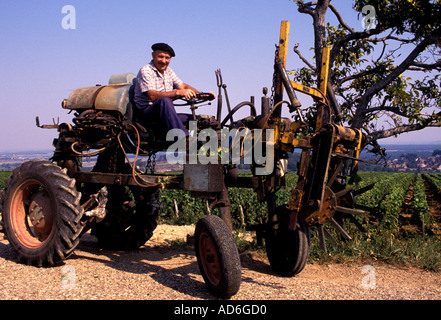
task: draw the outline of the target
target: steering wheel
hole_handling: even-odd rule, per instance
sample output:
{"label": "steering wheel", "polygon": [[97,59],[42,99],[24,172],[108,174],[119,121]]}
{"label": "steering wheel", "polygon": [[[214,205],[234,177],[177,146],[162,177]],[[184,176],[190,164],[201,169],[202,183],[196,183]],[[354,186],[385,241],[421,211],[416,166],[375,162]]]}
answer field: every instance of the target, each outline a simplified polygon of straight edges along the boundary
{"label": "steering wheel", "polygon": [[181,100],[184,102],[182,103],[174,103],[175,106],[185,106],[189,105],[194,106],[194,105],[204,103],[204,102],[213,100],[215,98],[214,94],[210,93],[198,92],[200,93],[197,93],[195,98],[187,99],[183,96],[177,96],[172,99],[173,103],[177,100]]}

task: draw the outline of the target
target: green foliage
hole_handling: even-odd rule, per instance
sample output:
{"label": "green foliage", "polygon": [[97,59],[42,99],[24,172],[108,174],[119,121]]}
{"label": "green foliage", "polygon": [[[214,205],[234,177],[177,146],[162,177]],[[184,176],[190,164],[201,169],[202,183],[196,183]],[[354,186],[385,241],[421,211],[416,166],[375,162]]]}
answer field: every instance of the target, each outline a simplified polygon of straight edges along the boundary
{"label": "green foliage", "polygon": [[[440,66],[441,56],[441,2],[437,0],[355,0],[352,7],[358,14],[359,22],[363,17],[362,10],[367,6],[374,6],[376,23],[375,28],[368,30],[360,30],[360,26],[349,26],[345,17],[340,15],[338,25],[318,25],[327,19],[318,15],[333,14],[322,9],[328,5],[330,1],[308,2],[296,0],[300,12],[307,13],[314,17],[314,42],[317,48],[313,48],[315,55],[321,54],[324,45],[331,47],[329,78],[341,108],[341,112],[347,124],[364,130],[368,138],[368,142],[409,131],[424,129],[428,125],[439,126],[441,122]],[[299,68],[294,71],[294,80],[307,86],[316,87],[321,66]],[[316,105],[304,110],[305,118],[313,124]],[[332,11],[342,10],[343,3],[331,2]],[[413,49],[417,53],[412,56]]]}
{"label": "green foliage", "polygon": [[[350,234],[353,240],[334,246],[329,246],[327,255],[320,250],[318,240],[312,238],[312,260],[327,261],[342,261],[366,259],[379,260],[395,264],[411,265],[437,272],[441,271],[441,244],[439,235],[427,233],[423,234],[419,229],[412,231],[406,229],[407,224],[399,219],[402,212],[412,214],[411,222],[421,227],[424,220],[426,230],[435,221],[428,211],[429,207],[427,201],[424,185],[423,176],[432,177],[433,181],[439,178],[441,186],[441,174],[429,174],[395,173],[373,172],[363,172],[359,173],[362,180],[355,185],[357,189],[364,187],[375,181],[375,186],[369,191],[356,197],[356,203],[371,207],[370,214],[357,219],[368,232],[361,232],[349,221],[344,220],[344,227]],[[404,198],[411,185],[413,189],[413,196],[408,211],[404,211]],[[312,233],[317,232],[313,228]],[[337,233],[333,236],[338,238]]]}
{"label": "green foliage", "polygon": [[[373,53],[374,47],[371,43],[362,39],[355,39],[345,43],[340,50],[340,54],[336,58],[334,62],[334,72],[330,75],[336,79],[338,78],[347,76],[352,73],[352,69],[357,69],[360,65],[370,61],[366,58]],[[328,34],[327,41],[327,46],[333,46],[338,38],[346,36],[349,32],[340,24],[337,26],[333,26],[327,23],[326,29]]]}
{"label": "green foliage", "polygon": [[373,5],[376,10],[377,19],[378,23],[377,28],[380,28],[384,30],[392,28],[396,29],[397,34],[412,33],[419,37],[421,37],[428,33],[440,28],[441,22],[439,18],[441,13],[441,3],[437,0],[356,0],[354,7],[358,12],[361,12],[362,8],[367,5]]}
{"label": "green foliage", "polygon": [[399,215],[401,207],[403,203],[404,197],[413,179],[413,174],[409,173],[400,174],[400,179],[394,180],[395,183],[392,185],[390,191],[384,198],[381,202],[378,208],[378,212],[380,219],[380,228],[388,229],[393,232],[396,232],[398,227]]}
{"label": "green foliage", "polygon": [[422,177],[429,183],[430,187],[438,193],[438,195],[441,195],[441,174],[435,173],[431,173],[433,174],[423,174]]}
{"label": "green foliage", "polygon": [[[200,199],[192,198],[188,192],[177,190],[163,190],[160,199],[160,204],[162,207],[161,215],[164,221],[179,225],[194,224],[203,216],[209,214],[219,214],[217,207],[209,211],[206,200]],[[267,212],[267,207],[266,202],[258,202],[256,193],[254,189],[246,188],[237,188],[231,187],[229,191],[231,206],[232,221],[235,228],[241,228],[242,224],[240,210],[241,205],[246,225],[252,225],[266,222]],[[278,192],[277,205],[283,205],[288,203],[292,188],[295,187],[297,180],[297,175],[291,171],[286,177],[286,186],[281,188]],[[174,201],[175,199],[178,206],[178,218],[176,215]]]}
{"label": "green foliage", "polygon": [[[209,213],[207,209],[205,201],[202,199],[194,198],[187,192],[179,190],[162,190],[159,203],[162,207],[161,212],[161,216],[164,220],[177,225],[187,225],[194,224],[201,218]],[[174,199],[178,207],[178,213],[175,209]]]}
{"label": "green foliage", "polygon": [[317,230],[311,229],[311,256],[310,261],[329,262],[345,262],[352,261],[356,262],[363,261],[381,261],[392,264],[398,265],[413,266],[430,271],[437,272],[441,272],[441,243],[440,238],[424,236],[421,234],[416,234],[411,237],[404,238],[390,232],[386,231],[380,234],[369,234],[353,232],[351,234],[353,240],[342,243],[338,246],[329,246],[327,254],[319,248],[318,235]]}
{"label": "green foliage", "polygon": [[369,185],[375,182],[375,187],[372,189],[358,196],[356,200],[357,203],[366,206],[374,208],[378,208],[381,202],[389,193],[393,188],[392,188],[396,183],[397,178],[404,174],[398,173],[376,172],[360,172],[359,174],[362,179],[360,183],[358,183],[357,189],[359,189]]}
{"label": "green foliage", "polygon": [[12,174],[12,171],[0,171],[0,190],[4,189],[6,186],[6,181],[8,177]]}
{"label": "green foliage", "polygon": [[411,206],[414,216],[416,216],[421,224],[424,222],[425,226],[431,224],[433,219],[429,213],[429,207],[427,201],[425,190],[424,181],[421,174],[417,174],[416,180],[413,184],[413,198]]}

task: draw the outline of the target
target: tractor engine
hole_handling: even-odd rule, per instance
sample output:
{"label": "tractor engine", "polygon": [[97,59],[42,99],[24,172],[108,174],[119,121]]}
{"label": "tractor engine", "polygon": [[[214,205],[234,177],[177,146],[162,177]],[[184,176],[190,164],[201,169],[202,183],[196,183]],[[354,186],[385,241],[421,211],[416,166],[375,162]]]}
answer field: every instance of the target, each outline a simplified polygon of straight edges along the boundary
{"label": "tractor engine", "polygon": [[[69,168],[73,166],[81,166],[81,157],[85,155],[94,155],[98,153],[111,145],[116,143],[131,121],[133,112],[132,104],[134,91],[135,75],[130,73],[112,75],[108,85],[97,85],[93,87],[85,87],[77,89],[71,93],[68,99],[64,99],[62,103],[62,107],[75,112],[75,118],[72,119],[74,125],[63,123],[58,125],[59,137],[53,140],[53,144],[55,148],[53,160]],[[95,151],[90,152],[93,148]]]}

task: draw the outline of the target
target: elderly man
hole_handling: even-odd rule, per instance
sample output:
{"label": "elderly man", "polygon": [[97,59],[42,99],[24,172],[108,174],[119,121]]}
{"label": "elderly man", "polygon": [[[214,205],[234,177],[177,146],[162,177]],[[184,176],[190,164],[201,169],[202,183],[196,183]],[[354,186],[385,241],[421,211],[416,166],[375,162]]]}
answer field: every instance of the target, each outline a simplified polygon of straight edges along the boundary
{"label": "elderly man", "polygon": [[188,132],[176,111],[171,99],[177,96],[182,96],[188,99],[196,97],[197,90],[187,84],[183,83],[169,66],[172,57],[175,57],[175,52],[168,44],[162,43],[157,43],[152,46],[152,61],[141,68],[137,76],[134,99],[136,107],[135,120],[143,125],[148,125],[148,120],[161,121],[165,130],[180,129],[184,132],[185,136],[188,136]]}

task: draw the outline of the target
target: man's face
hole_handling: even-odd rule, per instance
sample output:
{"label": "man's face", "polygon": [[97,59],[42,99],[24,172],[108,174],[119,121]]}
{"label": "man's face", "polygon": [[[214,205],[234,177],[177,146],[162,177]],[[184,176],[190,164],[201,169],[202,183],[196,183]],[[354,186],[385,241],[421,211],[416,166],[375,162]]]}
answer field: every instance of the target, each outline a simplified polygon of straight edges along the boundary
{"label": "man's face", "polygon": [[152,53],[153,62],[155,66],[158,70],[159,72],[164,73],[170,62],[171,58],[170,54],[166,51],[157,50]]}

